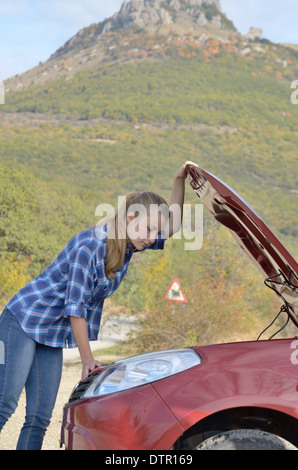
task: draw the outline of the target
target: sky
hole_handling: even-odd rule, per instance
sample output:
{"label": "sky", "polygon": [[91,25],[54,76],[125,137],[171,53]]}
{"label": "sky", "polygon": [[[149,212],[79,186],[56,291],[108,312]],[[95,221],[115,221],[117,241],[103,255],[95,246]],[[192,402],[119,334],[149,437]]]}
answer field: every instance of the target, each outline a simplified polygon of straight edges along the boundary
{"label": "sky", "polygon": [[[82,28],[94,23],[99,23],[120,9],[123,0],[0,0],[0,82],[16,74],[24,72],[44,61]],[[298,34],[297,21],[298,5],[296,0],[221,0],[222,11],[233,21],[239,32],[246,35],[251,25],[263,29],[263,36],[273,42],[298,44]]]}

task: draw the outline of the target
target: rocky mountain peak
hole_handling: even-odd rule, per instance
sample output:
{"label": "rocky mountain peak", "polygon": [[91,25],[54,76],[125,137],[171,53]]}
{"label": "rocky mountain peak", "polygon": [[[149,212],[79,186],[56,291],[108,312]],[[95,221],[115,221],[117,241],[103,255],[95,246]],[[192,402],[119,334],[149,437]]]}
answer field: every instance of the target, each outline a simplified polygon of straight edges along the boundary
{"label": "rocky mountain peak", "polygon": [[95,24],[81,30],[51,57],[56,58],[70,51],[82,47],[89,47],[93,44],[109,33],[120,32],[135,28],[150,34],[166,34],[175,33],[179,34],[196,33],[207,33],[207,35],[220,39],[226,39],[230,32],[237,33],[236,29],[233,24],[222,12],[219,0],[127,0],[122,3],[120,10],[111,17],[100,23]]}
{"label": "rocky mountain peak", "polygon": [[114,31],[118,29],[127,29],[133,27],[137,27],[142,28],[150,32],[155,32],[165,29],[162,27],[171,25],[171,29],[175,29],[175,25],[183,25],[190,30],[195,30],[196,27],[205,26],[209,23],[213,26],[219,29],[222,27],[222,14],[219,0],[132,0],[128,1],[124,1],[119,12],[116,13],[110,18],[104,22],[101,34],[105,34],[110,31]]}

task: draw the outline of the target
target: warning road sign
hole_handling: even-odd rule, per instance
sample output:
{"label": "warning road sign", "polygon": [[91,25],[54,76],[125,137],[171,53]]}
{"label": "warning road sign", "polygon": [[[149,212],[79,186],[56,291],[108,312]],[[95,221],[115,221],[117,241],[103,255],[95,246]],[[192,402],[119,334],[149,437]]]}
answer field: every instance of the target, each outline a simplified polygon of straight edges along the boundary
{"label": "warning road sign", "polygon": [[165,295],[161,298],[164,300],[174,301],[178,302],[187,303],[187,300],[181,289],[180,281],[176,278],[171,284]]}

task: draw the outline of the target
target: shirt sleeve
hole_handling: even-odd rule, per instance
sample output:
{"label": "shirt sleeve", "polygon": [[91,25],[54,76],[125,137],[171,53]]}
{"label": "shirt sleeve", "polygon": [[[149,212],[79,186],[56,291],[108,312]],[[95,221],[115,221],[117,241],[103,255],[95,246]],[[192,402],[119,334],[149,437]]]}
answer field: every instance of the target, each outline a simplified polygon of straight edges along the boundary
{"label": "shirt sleeve", "polygon": [[87,312],[86,303],[91,299],[94,288],[94,280],[95,268],[93,256],[89,248],[85,246],[81,246],[72,257],[70,261],[68,282],[67,283],[65,302],[64,316],[73,316],[86,318]]}
{"label": "shirt sleeve", "polygon": [[161,232],[156,239],[154,243],[151,244],[147,247],[144,249],[159,250],[163,250],[164,248],[165,240],[165,236],[164,232]]}

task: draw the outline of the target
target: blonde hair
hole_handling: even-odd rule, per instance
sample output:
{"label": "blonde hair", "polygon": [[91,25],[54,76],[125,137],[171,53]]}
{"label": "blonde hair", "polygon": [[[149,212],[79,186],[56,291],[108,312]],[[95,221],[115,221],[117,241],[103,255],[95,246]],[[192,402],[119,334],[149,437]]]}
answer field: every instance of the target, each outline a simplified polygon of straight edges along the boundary
{"label": "blonde hair", "polygon": [[96,225],[101,226],[107,224],[107,255],[105,261],[105,269],[107,277],[111,279],[115,279],[115,272],[120,269],[124,262],[127,243],[129,240],[126,231],[126,218],[129,211],[129,208],[135,204],[142,205],[149,214],[150,205],[154,204],[161,208],[161,212],[165,215],[165,208],[168,209],[168,205],[165,199],[155,193],[148,191],[140,193],[138,192],[131,192],[124,197],[121,204],[116,208],[112,214],[105,217]]}

